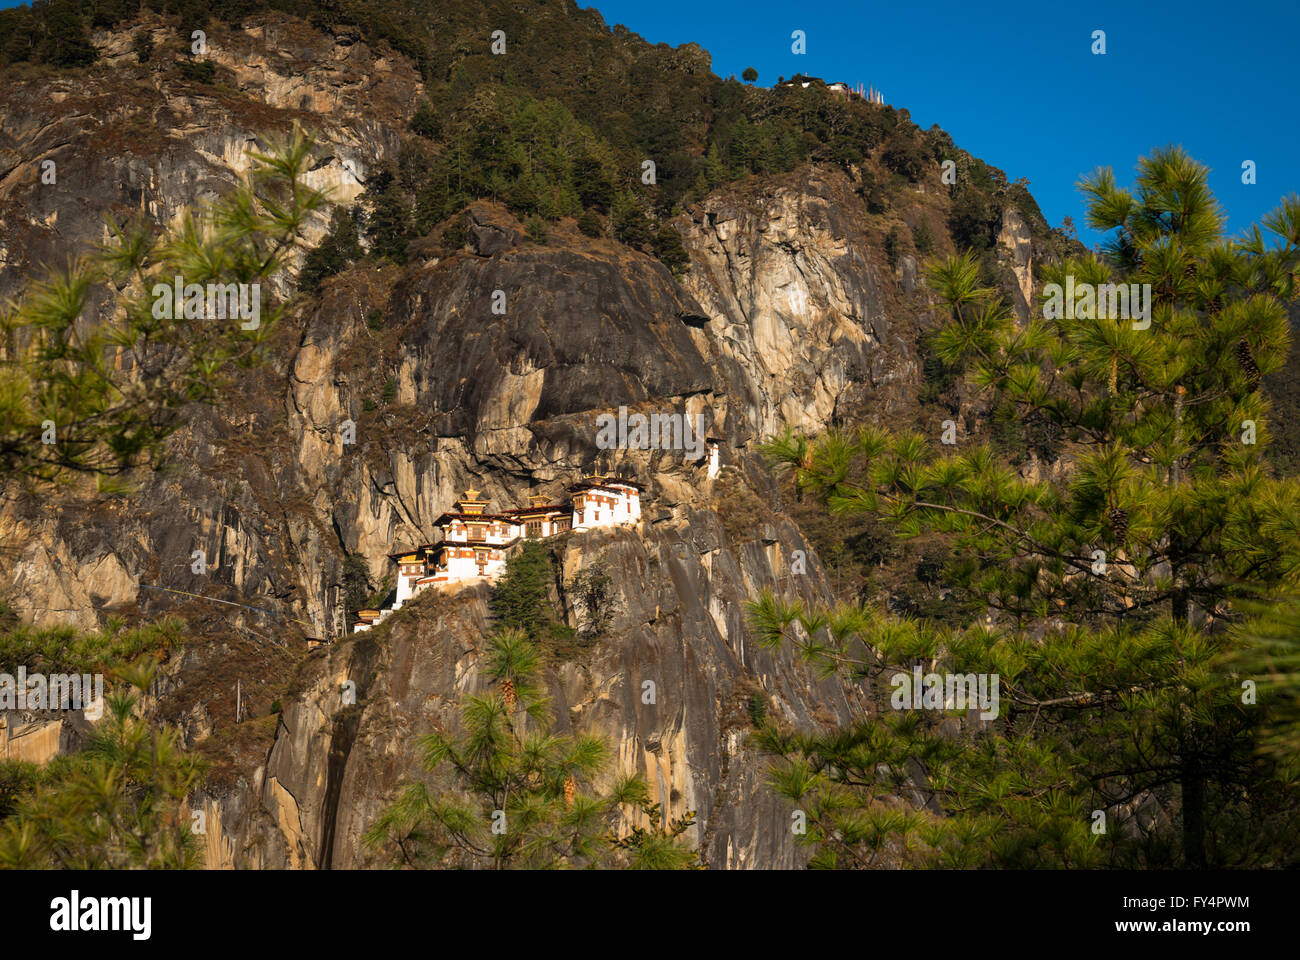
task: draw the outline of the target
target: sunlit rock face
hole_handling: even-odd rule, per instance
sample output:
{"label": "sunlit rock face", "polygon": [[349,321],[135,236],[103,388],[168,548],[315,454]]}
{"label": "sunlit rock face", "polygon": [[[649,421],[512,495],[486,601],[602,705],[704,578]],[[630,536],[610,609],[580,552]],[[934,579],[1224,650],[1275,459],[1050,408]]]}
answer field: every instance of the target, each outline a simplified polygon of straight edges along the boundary
{"label": "sunlit rock face", "polygon": [[[755,644],[743,606],[766,586],[812,602],[831,598],[824,567],[784,510],[755,443],[787,426],[814,433],[858,416],[901,417],[919,381],[916,334],[930,314],[914,256],[890,266],[850,172],[816,166],[723,188],[675,219],[692,263],[679,277],[645,254],[560,224],[540,246],[504,208],[479,201],[468,210],[468,243],[457,253],[417,256],[405,268],[364,264],[330,280],[274,333],[271,363],[249,372],[221,405],[194,410],[173,443],[171,471],[142,477],[132,498],[100,497],[77,487],[38,502],[20,496],[0,503],[0,582],[25,620],[93,629],[114,611],[136,620],[179,611],[191,618],[194,645],[178,658],[158,710],[197,746],[229,736],[232,760],[203,793],[209,866],[314,868],[376,865],[360,838],[405,778],[420,775],[418,737],[439,725],[454,730],[461,694],[484,690],[479,657],[491,628],[484,585],[418,596],[369,633],[306,653],[304,638],[330,634],[349,556],[360,556],[375,587],[392,573],[388,556],[398,545],[429,542],[434,522],[471,485],[499,505],[525,505],[530,493],[558,497],[587,470],[621,470],[645,485],[639,524],[554,539],[560,585],[594,564],[609,572],[616,589],[607,635],[554,661],[546,673],[559,730],[598,731],[608,739],[620,770],[641,772],[668,813],[699,815],[691,836],[711,867],[775,868],[801,865],[788,808],[765,784],[768,761],[748,743],[750,698],[804,730],[847,721],[863,695]],[[410,63],[272,16],[211,44],[224,92],[160,84],[148,68],[82,78],[36,77],[0,88],[0,295],[13,295],[41,266],[103,240],[105,213],[172,220],[187,206],[221,195],[248,168],[247,150],[299,120],[320,137],[312,182],[344,205],[356,201],[369,171],[395,154],[422,89]],[[619,410],[700,418],[717,460],[680,449],[600,449],[596,417]],[[245,745],[232,734],[234,672],[267,730]],[[130,66],[129,34],[96,36],[111,62]],[[58,190],[39,186],[42,160],[56,161]],[[357,701],[346,710],[339,691],[352,683]],[[1019,250],[1020,232],[1007,222],[1008,245]],[[211,607],[187,594],[245,605]],[[325,215],[312,224],[309,242],[323,235]]]}

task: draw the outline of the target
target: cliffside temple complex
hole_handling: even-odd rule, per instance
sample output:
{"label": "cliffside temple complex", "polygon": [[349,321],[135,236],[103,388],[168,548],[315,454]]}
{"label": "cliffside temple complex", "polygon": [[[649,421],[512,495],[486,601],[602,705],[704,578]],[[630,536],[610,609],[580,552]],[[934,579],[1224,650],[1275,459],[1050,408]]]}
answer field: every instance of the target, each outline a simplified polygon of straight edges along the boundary
{"label": "cliffside temple complex", "polygon": [[639,524],[641,517],[640,496],[644,486],[632,480],[595,473],[570,486],[568,503],[551,503],[547,497],[530,496],[530,506],[489,512],[490,501],[479,498],[480,490],[467,489],[451,510],[440,515],[434,523],[436,534],[434,542],[399,550],[387,556],[398,567],[395,600],[391,608],[360,610],[352,631],[360,633],[381,622],[386,616],[427,587],[495,580],[504,570],[509,551],[522,540],[547,538],[569,531],[583,531],[595,528]]}

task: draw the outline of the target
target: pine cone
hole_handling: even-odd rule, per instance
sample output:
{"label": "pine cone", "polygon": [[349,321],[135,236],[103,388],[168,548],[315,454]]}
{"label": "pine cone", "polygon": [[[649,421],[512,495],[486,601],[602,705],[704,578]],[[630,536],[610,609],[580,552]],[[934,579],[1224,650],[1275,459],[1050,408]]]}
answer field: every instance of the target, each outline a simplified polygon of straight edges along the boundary
{"label": "pine cone", "polygon": [[1251,389],[1255,390],[1259,387],[1261,380],[1261,375],[1254,359],[1247,340],[1243,338],[1239,341],[1236,351],[1237,359]]}
{"label": "pine cone", "polygon": [[515,685],[512,679],[508,677],[502,681],[501,687],[505,705],[508,710],[513,710],[517,699]]}
{"label": "pine cone", "polygon": [[1112,507],[1107,514],[1107,519],[1117,544],[1122,544],[1126,542],[1128,533],[1128,515],[1118,507]]}
{"label": "pine cone", "polygon": [[566,777],[564,785],[564,798],[566,807],[572,807],[576,791],[576,782],[571,775]]}

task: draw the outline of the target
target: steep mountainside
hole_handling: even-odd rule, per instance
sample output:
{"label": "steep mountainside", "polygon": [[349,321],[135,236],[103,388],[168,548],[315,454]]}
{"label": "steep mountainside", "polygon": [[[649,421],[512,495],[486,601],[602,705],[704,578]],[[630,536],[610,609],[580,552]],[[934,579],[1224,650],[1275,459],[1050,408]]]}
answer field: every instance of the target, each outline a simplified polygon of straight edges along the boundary
{"label": "steep mountainside", "polygon": [[[931,315],[912,236],[922,222],[935,250],[950,249],[951,197],[934,172],[887,181],[888,211],[873,213],[864,195],[888,176],[875,157],[856,164],[816,163],[723,185],[671,215],[691,263],[679,274],[635,247],[579,231],[572,217],[557,220],[543,245],[504,204],[479,199],[467,208],[464,245],[418,244],[404,266],[367,259],[328,279],[275,334],[271,363],[248,373],[239,392],[215,408],[198,409],[173,443],[171,470],[141,477],[136,495],[117,499],[73,489],[44,500],[9,499],[0,510],[0,582],[25,620],[94,627],[109,611],[142,618],[176,610],[189,618],[194,638],[173,664],[155,707],[215,762],[208,787],[210,866],[351,867],[374,862],[358,840],[403,778],[419,772],[417,736],[456,723],[457,695],[482,687],[477,656],[491,627],[484,589],[421,598],[377,630],[307,653],[305,638],[328,633],[352,556],[362,558],[373,589],[391,575],[388,552],[429,538],[434,520],[471,484],[500,505],[521,505],[529,493],[556,495],[591,467],[626,469],[647,485],[642,531],[572,533],[557,545],[558,595],[573,619],[563,586],[581,569],[601,565],[617,586],[609,635],[586,648],[555,652],[547,676],[563,726],[607,735],[625,770],[641,770],[671,814],[700,813],[692,835],[711,867],[781,867],[801,864],[785,808],[763,787],[765,761],[745,743],[746,705],[755,695],[796,727],[846,721],[856,694],[752,643],[741,606],[765,585],[809,599],[830,598],[832,584],[753,449],[757,440],[788,425],[814,432],[859,415],[921,422],[934,413],[918,404],[924,362],[917,342]],[[0,293],[12,296],[33,273],[103,238],[103,214],[141,209],[162,221],[234,184],[258,138],[300,122],[319,132],[315,182],[349,207],[375,168],[396,157],[426,85],[408,58],[345,29],[330,34],[277,14],[253,16],[210,37],[215,84],[189,83],[135,62],[127,30],[95,33],[102,65],[77,73],[14,67],[0,91]],[[649,412],[699,414],[721,449],[721,477],[677,451],[599,451],[595,417],[623,405]],[[1028,284],[1039,248],[1023,213],[1007,208],[990,262],[1016,290]],[[44,159],[56,161],[57,184],[40,184]],[[191,572],[194,550],[206,551],[207,573]],[[356,684],[356,707],[340,699],[346,680]],[[249,719],[235,722],[236,681]],[[256,607],[223,607],[165,590]],[[355,421],[356,444],[344,444],[343,421]],[[492,312],[493,292],[505,291],[505,315]],[[146,18],[162,45],[170,27]],[[809,555],[805,573],[791,563],[798,550]],[[644,682],[655,683],[656,703],[643,701]]]}

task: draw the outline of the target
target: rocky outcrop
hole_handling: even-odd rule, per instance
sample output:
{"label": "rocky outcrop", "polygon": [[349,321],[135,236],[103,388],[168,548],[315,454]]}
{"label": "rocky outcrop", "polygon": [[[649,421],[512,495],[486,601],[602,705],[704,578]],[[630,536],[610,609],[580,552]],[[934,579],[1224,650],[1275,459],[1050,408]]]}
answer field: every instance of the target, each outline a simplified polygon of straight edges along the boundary
{"label": "rocky outcrop", "polygon": [[[205,58],[217,67],[216,82],[212,86],[163,80],[161,73],[182,43],[174,28],[150,19],[139,30],[152,36],[157,52],[149,64],[135,64],[131,32],[101,33],[95,37],[105,64],[74,78],[55,75],[0,86],[0,300],[16,294],[22,280],[106,239],[105,213],[124,218],[138,212],[157,222],[170,222],[186,208],[225,193],[250,164],[249,151],[264,147],[262,137],[286,133],[296,121],[316,134],[319,149],[309,185],[328,191],[335,202],[350,203],[361,191],[368,171],[394,152],[421,85],[411,64],[342,37],[327,37],[290,18],[266,17],[242,29],[210,33]],[[311,228],[311,240],[323,233],[327,220],[320,216]]]}
{"label": "rocky outcrop", "polygon": [[[838,682],[815,680],[786,653],[776,654],[752,644],[745,626],[741,600],[763,587],[780,588],[811,601],[826,594],[820,568],[805,576],[789,574],[790,551],[807,548],[791,523],[781,521],[760,540],[730,544],[715,514],[694,507],[648,530],[595,531],[567,536],[561,551],[566,575],[598,563],[618,585],[609,637],[555,668],[548,677],[558,731],[600,732],[612,746],[620,771],[641,773],[656,799],[675,817],[696,810],[699,822],[690,835],[711,867],[793,867],[801,862],[785,807],[761,788],[767,761],[746,742],[749,697],[762,695],[772,713],[800,727],[847,720],[853,703]],[[415,742],[427,732],[458,728],[460,695],[483,691],[478,657],[490,628],[483,587],[453,593],[426,592],[376,630],[318,655],[306,691],[286,710],[267,764],[250,782],[277,826],[277,841],[286,845],[288,865],[328,867],[374,866],[376,855],[360,839],[405,779],[424,776]],[[223,814],[223,829],[233,837],[233,865],[254,866],[264,846],[258,824]]]}
{"label": "rocky outcrop", "polygon": [[678,221],[693,265],[682,283],[702,305],[711,322],[697,336],[719,360],[736,391],[735,398],[756,436],[766,436],[786,425],[820,432],[854,406],[875,402],[881,414],[903,399],[903,385],[916,379],[913,309],[905,309],[900,289],[875,247],[869,218],[846,173],[830,168],[812,168],[772,181],[724,189]]}
{"label": "rocky outcrop", "polygon": [[0,717],[0,759],[12,762],[24,762],[43,765],[68,747],[67,736],[63,719],[24,718],[19,711],[5,711]]}
{"label": "rocky outcrop", "polygon": [[1008,260],[1015,280],[1013,306],[1019,319],[1023,322],[1029,318],[1034,298],[1034,288],[1032,254],[1032,237],[1028,226],[1020,214],[1014,207],[1008,206],[1003,212],[998,242]]}
{"label": "rocky outcrop", "polygon": [[[557,225],[548,244],[534,244],[504,208],[481,202],[469,208],[465,249],[432,252],[404,268],[361,265],[334,279],[272,341],[273,358],[219,406],[197,410],[173,444],[173,471],[145,477],[130,500],[70,490],[44,503],[15,499],[0,505],[0,540],[15,546],[0,575],[27,620],[94,627],[106,610],[147,618],[172,609],[184,593],[244,605],[214,607],[192,599],[194,637],[160,712],[200,748],[239,737],[227,667],[259,665],[239,683],[303,657],[299,680],[256,718],[266,736],[238,744],[195,805],[204,815],[209,866],[344,868],[375,864],[360,838],[405,778],[420,775],[418,736],[457,724],[459,696],[483,688],[477,660],[491,626],[483,590],[423,596],[372,632],[306,653],[303,638],[327,636],[340,600],[346,557],[362,557],[375,587],[383,582],[392,545],[429,539],[433,521],[470,484],[498,503],[520,504],[529,492],[556,495],[591,466],[627,469],[648,485],[640,529],[570,535],[559,549],[563,581],[598,563],[619,587],[608,636],[553,665],[548,676],[560,728],[599,732],[611,742],[623,771],[640,771],[670,813],[699,812],[693,838],[712,867],[790,867],[802,863],[786,809],[763,784],[767,762],[746,742],[748,698],[760,695],[771,713],[804,730],[849,718],[856,693],[752,642],[743,605],[766,586],[812,601],[831,596],[818,558],[786,515],[753,444],[786,426],[815,432],[864,413],[890,418],[914,401],[917,331],[928,309],[914,256],[889,266],[853,179],[839,169],[818,166],[722,189],[677,218],[692,264],[680,278],[640,252]],[[420,89],[412,66],[345,36],[326,37],[290,20],[267,18],[209,42],[220,82],[216,87],[160,85],[149,66],[132,66],[123,35],[98,36],[118,74],[39,78],[0,92],[0,294],[12,293],[38,263],[101,238],[100,214],[138,210],[163,220],[235,182],[254,137],[302,120],[321,132],[318,179],[349,202],[371,168],[394,152]],[[703,417],[706,435],[720,442],[728,494],[681,450],[600,450],[595,417],[620,408]],[[41,159],[56,159],[60,189],[38,186]],[[807,553],[807,573],[790,569],[793,551]]]}

